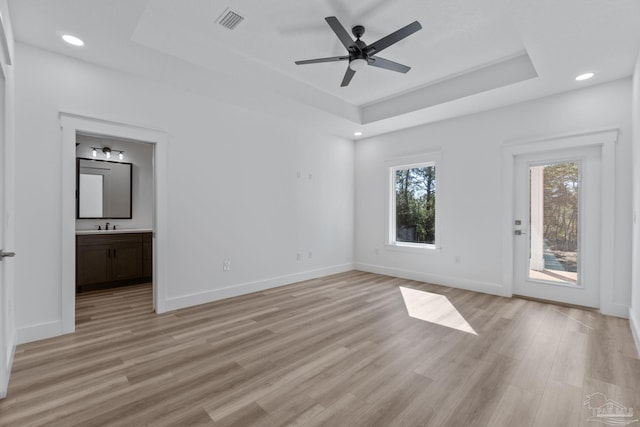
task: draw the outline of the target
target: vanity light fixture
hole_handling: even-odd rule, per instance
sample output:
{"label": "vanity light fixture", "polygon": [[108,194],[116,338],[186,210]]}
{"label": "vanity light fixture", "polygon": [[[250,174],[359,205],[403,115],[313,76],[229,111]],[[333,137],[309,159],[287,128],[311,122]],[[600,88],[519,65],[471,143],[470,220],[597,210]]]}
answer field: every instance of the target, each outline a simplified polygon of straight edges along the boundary
{"label": "vanity light fixture", "polygon": [[354,131],[354,136],[362,136],[362,132],[360,131],[356,131],[355,133]]}
{"label": "vanity light fixture", "polygon": [[118,153],[118,159],[123,161],[124,157],[124,151],[118,150],[113,150],[109,147],[104,147],[100,149],[98,148],[93,147],[91,148],[92,152],[92,155],[95,159],[97,156],[98,150],[102,151],[103,154],[106,159],[111,159],[112,152],[113,153]]}

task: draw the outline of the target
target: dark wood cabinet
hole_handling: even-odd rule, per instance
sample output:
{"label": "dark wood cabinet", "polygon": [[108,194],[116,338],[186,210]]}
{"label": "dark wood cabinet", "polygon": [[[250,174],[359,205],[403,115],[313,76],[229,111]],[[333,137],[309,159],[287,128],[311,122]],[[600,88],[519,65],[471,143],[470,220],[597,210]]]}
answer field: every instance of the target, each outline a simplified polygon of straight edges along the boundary
{"label": "dark wood cabinet", "polygon": [[84,245],[77,247],[77,274],[76,281],[77,285],[84,285],[107,282],[111,280],[111,267],[108,261],[110,252],[110,245],[106,244],[95,244],[91,245]]}
{"label": "dark wood cabinet", "polygon": [[76,235],[76,288],[77,292],[149,282],[152,278],[152,244],[151,233],[116,233],[112,234]]}

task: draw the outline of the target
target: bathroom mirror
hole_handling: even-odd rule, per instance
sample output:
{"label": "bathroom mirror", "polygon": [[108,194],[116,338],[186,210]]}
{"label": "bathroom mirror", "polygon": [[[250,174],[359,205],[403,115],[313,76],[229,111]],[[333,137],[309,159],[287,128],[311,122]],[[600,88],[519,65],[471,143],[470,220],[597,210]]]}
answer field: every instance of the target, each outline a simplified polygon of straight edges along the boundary
{"label": "bathroom mirror", "polygon": [[77,158],[77,219],[132,219],[132,163]]}

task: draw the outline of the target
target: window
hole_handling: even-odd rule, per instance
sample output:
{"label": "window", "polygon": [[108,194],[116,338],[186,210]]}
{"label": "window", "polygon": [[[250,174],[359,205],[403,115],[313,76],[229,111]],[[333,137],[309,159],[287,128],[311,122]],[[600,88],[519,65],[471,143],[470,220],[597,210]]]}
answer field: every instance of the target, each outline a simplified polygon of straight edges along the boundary
{"label": "window", "polygon": [[388,244],[398,247],[428,248],[433,249],[438,248],[437,213],[437,158],[433,155],[411,158],[420,162],[400,164],[390,166],[390,203],[388,227]]}

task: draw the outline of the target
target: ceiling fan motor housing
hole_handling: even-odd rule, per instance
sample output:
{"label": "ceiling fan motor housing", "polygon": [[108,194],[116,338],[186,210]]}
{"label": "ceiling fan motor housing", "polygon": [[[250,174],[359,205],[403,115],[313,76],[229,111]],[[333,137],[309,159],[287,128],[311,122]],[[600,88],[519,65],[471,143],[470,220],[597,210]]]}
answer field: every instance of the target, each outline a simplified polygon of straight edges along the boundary
{"label": "ceiling fan motor housing", "polygon": [[352,32],[354,36],[358,39],[360,39],[364,33],[365,31],[365,27],[361,25],[357,25],[353,27],[352,28]]}

